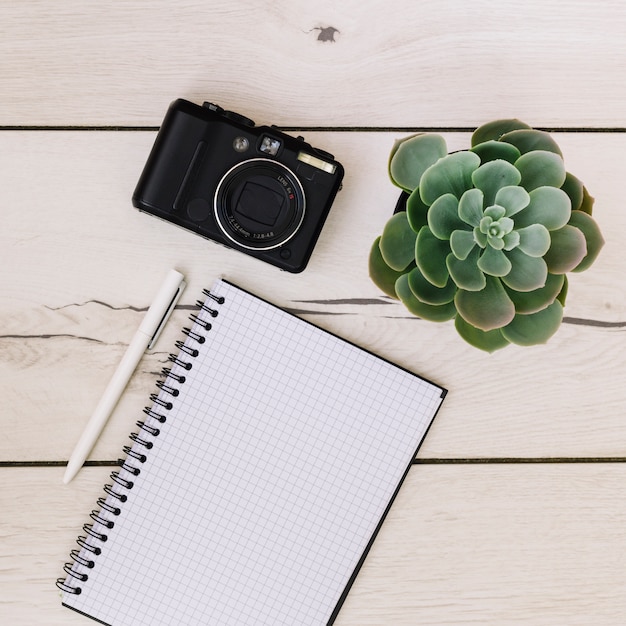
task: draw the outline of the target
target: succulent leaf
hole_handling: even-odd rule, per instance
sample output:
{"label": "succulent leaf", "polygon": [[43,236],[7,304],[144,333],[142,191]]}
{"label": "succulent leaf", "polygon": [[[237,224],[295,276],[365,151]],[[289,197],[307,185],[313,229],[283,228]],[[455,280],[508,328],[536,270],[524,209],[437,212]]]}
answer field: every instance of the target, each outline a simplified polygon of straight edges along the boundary
{"label": "succulent leaf", "polygon": [[564,274],[572,270],[578,266],[587,254],[587,245],[585,237],[582,231],[576,227],[571,225],[567,225],[562,228],[551,232],[551,245],[544,258],[550,272],[556,274]]}
{"label": "succulent leaf", "polygon": [[508,257],[512,264],[511,270],[506,276],[502,277],[502,281],[513,290],[521,292],[531,292],[544,286],[546,282],[548,272],[548,268],[543,258],[531,257],[526,254],[517,248],[508,251]]}
{"label": "succulent leaf", "polygon": [[434,285],[428,281],[417,267],[407,274],[408,284],[414,296],[423,303],[431,305],[442,305],[453,301],[457,288],[453,281],[449,279],[445,286],[441,288]]}
{"label": "succulent leaf", "polygon": [[464,193],[460,199],[459,204],[458,212],[461,219],[470,226],[477,227],[479,226],[483,215],[483,207],[484,195],[482,191],[478,189],[471,189]]}
{"label": "succulent leaf", "polygon": [[570,198],[572,210],[579,210],[583,201],[583,184],[579,179],[568,172],[566,174],[566,178],[561,188],[568,196]]}
{"label": "succulent leaf", "polygon": [[563,190],[548,186],[544,186],[531,191],[529,195],[530,199],[528,206],[517,214],[515,218],[516,227],[521,228],[532,225],[537,223],[542,224],[550,231],[562,228],[569,221],[571,214],[571,205],[569,197]]}
{"label": "succulent leaf", "polygon": [[489,234],[487,234],[487,240],[488,244],[487,248],[491,247],[497,250],[504,250],[504,240],[501,236]]}
{"label": "succulent leaf", "polygon": [[487,206],[494,204],[496,195],[499,190],[505,187],[519,185],[521,178],[521,174],[514,165],[502,160],[492,161],[480,166],[472,175],[472,181],[475,187],[481,190],[484,194],[484,205]]}
{"label": "succulent leaf", "polygon": [[502,334],[509,342],[522,346],[530,346],[544,343],[558,330],[563,318],[563,307],[559,301],[555,300],[552,304],[538,312],[526,315],[516,315],[512,321],[506,326],[501,329]]}
{"label": "succulent leaf", "polygon": [[519,235],[519,249],[530,257],[542,257],[549,249],[551,241],[549,232],[546,227],[541,224],[532,224],[516,231]]}
{"label": "succulent leaf", "polygon": [[464,230],[456,230],[451,234],[450,241],[450,247],[455,257],[460,260],[465,260],[476,244],[473,232]]}
{"label": "succulent leaf", "polygon": [[422,273],[428,281],[437,286],[442,288],[446,286],[449,278],[449,272],[447,268],[445,260],[450,251],[450,247],[448,242],[439,239],[433,235],[428,226],[424,226],[418,234],[415,246],[415,257],[416,263]]}
{"label": "succulent leaf", "polygon": [[567,275],[562,275],[564,279],[563,286],[557,297],[557,300],[563,305],[561,306],[565,306],[566,300],[568,293],[569,282],[568,279]]}
{"label": "succulent leaf", "polygon": [[549,133],[532,129],[519,129],[503,134],[499,141],[508,143],[516,147],[522,155],[523,154],[537,150],[552,152],[562,157],[562,153],[558,145]]}
{"label": "succulent leaf", "polygon": [[446,259],[446,266],[449,273],[453,280],[459,288],[468,291],[479,291],[485,288],[486,282],[485,276],[478,266],[479,248],[475,247],[464,260],[457,259],[453,253],[449,254]]}
{"label": "succulent leaf", "polygon": [[515,224],[513,220],[505,216],[499,219],[498,222],[502,237],[510,233],[513,229]]}
{"label": "succulent leaf", "polygon": [[587,189],[583,185],[583,200],[581,205],[578,210],[580,210],[588,214],[588,215],[592,215],[592,211],[594,203],[594,199],[589,193]]}
{"label": "succulent leaf", "polygon": [[520,236],[517,231],[513,231],[503,236],[504,246],[504,250],[508,251],[513,249],[519,246],[520,240]]}
{"label": "succulent leaf", "polygon": [[440,239],[449,239],[454,230],[467,228],[467,226],[459,216],[458,208],[459,206],[459,200],[452,194],[446,194],[441,196],[433,203],[428,212],[428,225],[432,233]]}
{"label": "succulent leaf", "polygon": [[409,224],[414,231],[418,233],[422,226],[427,225],[427,216],[429,208],[421,199],[418,188],[416,189],[407,198],[405,207]]}
{"label": "succulent leaf", "polygon": [[588,268],[596,259],[605,242],[600,230],[594,219],[586,213],[579,211],[572,211],[569,224],[579,229],[583,234],[586,240],[587,252],[579,264],[571,270],[575,272],[581,272]]}
{"label": "succulent leaf", "polygon": [[369,257],[369,275],[375,285],[387,295],[393,298],[397,299],[398,297],[395,291],[395,283],[402,274],[402,272],[398,272],[389,267],[385,262],[381,254],[379,245],[380,237],[378,237],[372,246]]}
{"label": "succulent leaf", "polygon": [[415,252],[415,245],[417,234],[413,231],[408,222],[406,212],[399,212],[391,217],[384,227],[380,242],[380,248],[383,259],[388,266],[397,271],[403,271],[413,261]]}
{"label": "succulent leaf", "polygon": [[496,160],[503,160],[513,164],[521,155],[520,151],[514,146],[510,144],[494,140],[490,140],[477,145],[471,148],[471,151],[477,154],[480,158],[482,164]]}
{"label": "succulent leaf", "polygon": [[548,273],[546,281],[546,284],[542,287],[533,291],[524,293],[515,291],[509,288],[505,285],[507,292],[514,304],[517,314],[528,314],[537,312],[545,308],[554,302],[557,297],[562,291],[565,279],[564,275],[556,275]]}
{"label": "succulent leaf", "polygon": [[512,265],[504,252],[493,247],[488,246],[480,257],[477,264],[480,270],[481,270],[486,274],[499,277],[505,276],[511,271]]}
{"label": "succulent leaf", "polygon": [[420,133],[396,142],[392,150],[388,166],[390,178],[394,184],[401,188],[412,191],[419,186],[421,177],[426,169],[447,154],[447,147],[444,138],[438,134],[426,133]]}
{"label": "succulent leaf", "polygon": [[498,141],[505,134],[514,130],[521,129],[528,129],[532,127],[517,119],[503,119],[486,123],[477,128],[472,135],[471,142],[472,147],[491,140]]}
{"label": "succulent leaf", "polygon": [[488,243],[488,235],[481,231],[479,226],[476,226],[473,231],[474,239],[479,246],[484,249]]}
{"label": "succulent leaf", "polygon": [[551,186],[560,188],[565,181],[566,175],[563,159],[558,155],[552,152],[537,150],[522,155],[515,164],[522,176],[520,184],[529,192],[541,186]]}
{"label": "succulent leaf", "polygon": [[[495,220],[499,220],[505,216],[506,210],[504,207],[496,204],[488,207],[484,210],[483,215],[487,217],[491,218],[491,221]],[[483,220],[481,220],[481,231],[482,229]]]}
{"label": "succulent leaf", "polygon": [[505,208],[505,214],[507,217],[511,217],[527,207],[530,202],[530,197],[528,193],[524,188],[517,186],[505,186],[498,191],[495,198],[495,204]]}
{"label": "succulent leaf", "polygon": [[480,165],[480,158],[474,153],[466,151],[449,154],[429,167],[424,173],[420,182],[420,193],[423,201],[430,206],[439,196],[450,193],[460,199],[464,192],[472,187],[472,174]]}
{"label": "succulent leaf", "polygon": [[487,275],[485,288],[480,291],[466,291],[460,288],[455,297],[454,301],[458,312],[466,322],[479,329],[485,331],[501,328],[511,322],[515,316],[515,309],[513,303],[507,294],[500,280]]}
{"label": "succulent leaf", "polygon": [[489,331],[483,331],[469,324],[458,314],[455,319],[455,327],[460,336],[469,344],[484,351],[491,353],[497,350],[506,347],[510,342],[504,338],[500,330],[496,329]]}
{"label": "succulent leaf", "polygon": [[439,322],[447,321],[454,318],[456,314],[456,310],[453,302],[451,302],[437,306],[426,304],[417,299],[411,290],[408,281],[408,275],[404,274],[398,278],[395,287],[396,292],[402,302],[410,312],[417,316],[427,320]]}

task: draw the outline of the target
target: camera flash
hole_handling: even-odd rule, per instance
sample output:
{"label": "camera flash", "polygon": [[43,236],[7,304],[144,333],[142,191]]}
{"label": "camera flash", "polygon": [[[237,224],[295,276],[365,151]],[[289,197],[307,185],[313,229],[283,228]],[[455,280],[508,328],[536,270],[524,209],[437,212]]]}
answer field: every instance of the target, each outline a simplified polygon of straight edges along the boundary
{"label": "camera flash", "polygon": [[262,139],[259,149],[262,152],[268,154],[272,156],[276,156],[281,146],[281,141],[266,135]]}
{"label": "camera flash", "polygon": [[307,153],[303,152],[299,152],[297,156],[298,160],[330,174],[334,174],[336,170],[336,166],[332,163],[327,162],[319,158]]}
{"label": "camera flash", "polygon": [[234,139],[233,143],[233,147],[235,151],[240,153],[244,152],[248,149],[249,145],[248,139],[244,137],[239,136]]}

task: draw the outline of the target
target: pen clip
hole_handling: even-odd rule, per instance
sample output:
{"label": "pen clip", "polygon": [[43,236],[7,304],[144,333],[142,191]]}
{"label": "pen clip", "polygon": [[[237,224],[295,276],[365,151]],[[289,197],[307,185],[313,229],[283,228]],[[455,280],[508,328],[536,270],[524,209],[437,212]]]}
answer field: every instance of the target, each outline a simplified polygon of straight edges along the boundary
{"label": "pen clip", "polygon": [[156,329],[148,345],[147,350],[152,350],[166,323],[174,309],[186,285],[185,281],[181,281],[170,303]]}

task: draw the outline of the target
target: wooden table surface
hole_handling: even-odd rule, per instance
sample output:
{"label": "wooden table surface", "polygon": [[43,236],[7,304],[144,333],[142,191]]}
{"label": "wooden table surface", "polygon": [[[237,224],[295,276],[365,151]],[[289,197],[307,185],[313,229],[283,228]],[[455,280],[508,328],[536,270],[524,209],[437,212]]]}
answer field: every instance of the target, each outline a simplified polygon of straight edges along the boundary
{"label": "wooden table surface", "polygon": [[[62,607],[55,582],[108,477],[200,290],[221,274],[311,321],[447,387],[450,392],[338,618],[339,626],[442,624],[623,625],[626,621],[626,430],[624,384],[626,369],[625,210],[621,184],[625,181],[626,121],[626,4],[617,0],[375,2],[370,0],[257,2],[132,0],[106,5],[81,0],[0,2],[0,407],[0,624],[87,625],[93,622]],[[411,318],[401,305],[384,298],[366,274],[369,248],[393,209],[398,192],[387,179],[386,162],[394,140],[422,128],[442,131],[451,149],[467,147],[471,128],[501,117],[517,117],[534,126],[554,131],[569,170],[583,180],[596,200],[594,214],[607,242],[598,260],[587,272],[572,276],[564,325],[547,345],[485,354],[463,343],[451,327]],[[347,170],[344,182],[306,272],[294,276],[134,210],[129,200],[168,104],[179,96],[199,103],[210,100],[262,123],[277,125],[334,154]],[[146,354],[85,467],[69,486],[62,485],[63,467],[85,423],[169,267],[185,272],[189,285],[154,354]]]}

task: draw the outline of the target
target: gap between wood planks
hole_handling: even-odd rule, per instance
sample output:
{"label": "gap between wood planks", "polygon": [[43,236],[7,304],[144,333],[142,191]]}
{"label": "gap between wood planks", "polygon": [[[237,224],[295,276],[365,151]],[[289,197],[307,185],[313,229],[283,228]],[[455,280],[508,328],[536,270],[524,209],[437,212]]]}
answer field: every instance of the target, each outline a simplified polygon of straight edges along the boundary
{"label": "gap between wood planks", "polygon": [[[356,126],[352,127],[316,126],[279,126],[279,130],[287,132],[357,132],[370,133],[389,132],[438,132],[443,133],[462,132],[471,133],[476,129],[471,127],[443,127],[431,126],[427,127],[413,126]],[[134,126],[112,125],[0,125],[0,131],[93,131],[116,132],[155,132],[159,130],[159,126]],[[602,133],[609,134],[613,133],[620,134],[626,133],[626,127],[538,127],[534,129],[554,133]]]}
{"label": "gap between wood planks", "polygon": [[[478,458],[419,458],[413,460],[412,465],[488,465],[519,464],[595,464],[626,463],[626,457],[504,457],[486,458],[480,457]],[[5,467],[64,467],[68,461],[0,461],[0,468]],[[119,467],[119,462],[110,460],[94,461],[85,462],[84,467]]]}

